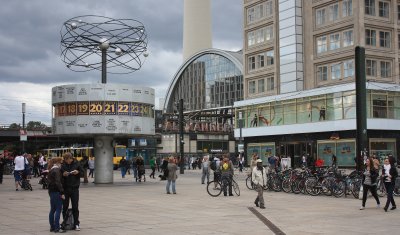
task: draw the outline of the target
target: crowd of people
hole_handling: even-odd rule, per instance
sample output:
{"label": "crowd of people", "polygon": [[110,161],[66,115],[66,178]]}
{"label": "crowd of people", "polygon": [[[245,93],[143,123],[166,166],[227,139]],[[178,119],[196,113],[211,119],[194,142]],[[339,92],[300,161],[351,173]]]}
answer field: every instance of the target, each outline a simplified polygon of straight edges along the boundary
{"label": "crowd of people", "polygon": [[[49,223],[51,232],[65,232],[65,222],[68,216],[67,212],[70,204],[72,205],[73,229],[80,231],[79,212],[79,196],[80,178],[84,177],[83,182],[87,182],[88,178],[94,178],[95,161],[93,157],[83,157],[81,161],[77,161],[70,153],[66,153],[61,157],[54,157],[48,160],[43,155],[35,156],[24,154],[17,155],[13,160],[15,169],[14,174],[16,191],[19,191],[19,182],[22,176],[35,177],[39,176],[42,171],[48,171],[48,191],[50,202]],[[381,174],[387,193],[386,203],[383,208],[385,212],[396,209],[396,204],[393,197],[393,192],[398,174],[394,156],[387,156],[381,165],[377,157],[366,158],[362,181],[363,189],[361,210],[365,210],[368,192],[372,194],[379,209],[381,204],[377,192],[377,179]],[[212,172],[214,182],[223,181],[228,183],[223,185],[224,196],[232,196],[232,182],[235,171],[233,162],[228,155],[211,156],[207,154],[200,159],[189,160],[189,167],[201,169],[201,184],[209,184]],[[267,171],[278,171],[281,167],[280,157],[274,156],[267,158],[268,166],[265,168],[262,160],[256,153],[251,156],[250,169],[251,180],[257,193],[254,204],[261,209],[266,209],[263,192],[267,184]],[[177,194],[176,183],[178,176],[177,172],[180,161],[179,157],[169,156],[162,158],[152,157],[149,161],[151,172],[148,177],[155,179],[155,171],[161,172],[159,178],[166,181],[166,194]],[[128,160],[123,157],[119,164],[122,178],[132,169],[133,176],[136,182],[145,181],[145,163],[143,157],[139,156]],[[236,159],[240,172],[244,164],[244,157],[239,154]],[[4,169],[7,160],[4,155],[0,155],[0,169]],[[332,167],[337,167],[337,157],[332,154]],[[303,156],[301,167],[306,167],[308,164],[307,159]],[[0,172],[0,183],[2,183],[2,172]],[[89,175],[85,177],[87,169],[89,170]],[[63,221],[60,225],[61,214]],[[192,163],[196,161],[196,168]]]}

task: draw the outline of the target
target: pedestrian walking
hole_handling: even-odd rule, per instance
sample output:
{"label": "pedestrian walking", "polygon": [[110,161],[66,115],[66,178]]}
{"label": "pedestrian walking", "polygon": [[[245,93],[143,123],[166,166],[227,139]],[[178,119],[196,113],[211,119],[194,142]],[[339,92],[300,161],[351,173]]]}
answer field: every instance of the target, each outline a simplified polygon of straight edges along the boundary
{"label": "pedestrian walking", "polygon": [[138,177],[137,162],[137,157],[134,157],[132,160],[132,169],[134,177],[136,182],[138,181]]}
{"label": "pedestrian walking", "polygon": [[156,161],[155,157],[152,157],[149,162],[151,170],[152,170],[152,172],[149,177],[155,179],[155,173],[156,165]]}
{"label": "pedestrian walking", "polygon": [[208,156],[204,156],[202,162],[202,171],[201,184],[205,184],[205,179],[207,176],[207,183],[209,183],[210,168],[209,167],[209,156],[207,155]]}
{"label": "pedestrian walking", "polygon": [[145,168],[144,161],[143,157],[139,155],[137,158],[136,162],[138,171],[138,181],[140,182],[142,181],[142,177],[143,175],[143,179],[144,183],[146,181],[145,172]]}
{"label": "pedestrian walking", "polygon": [[65,199],[64,191],[62,183],[62,177],[61,168],[62,158],[60,157],[51,158],[50,169],[48,176],[48,192],[50,199],[50,209],[49,216],[50,232],[66,232],[60,226],[60,217],[62,209],[63,201],[61,200]]}
{"label": "pedestrian walking", "polygon": [[89,172],[89,176],[87,176],[93,178],[94,176],[95,165],[95,161],[93,156],[91,156],[88,162]]}
{"label": "pedestrian walking", "polygon": [[61,167],[61,171],[63,176],[64,185],[63,183],[64,189],[65,199],[63,202],[63,222],[62,226],[64,226],[67,218],[67,211],[69,207],[70,200],[72,205],[72,210],[74,221],[74,226],[76,231],[80,231],[79,210],[79,197],[80,177],[80,173],[84,171],[81,166],[73,157],[71,153],[67,152],[63,156],[64,161]]}
{"label": "pedestrian walking", "polygon": [[4,169],[6,162],[6,161],[5,157],[3,153],[1,153],[0,156],[0,184],[2,184],[3,180]]}
{"label": "pedestrian walking", "polygon": [[126,162],[125,157],[122,157],[122,158],[119,163],[119,165],[121,173],[122,178],[125,178],[126,172],[126,168],[127,160]]}
{"label": "pedestrian walking", "polygon": [[256,206],[262,208],[260,209],[265,209],[265,205],[263,195],[264,187],[266,186],[267,182],[267,178],[266,171],[263,166],[262,164],[262,160],[260,159],[259,158],[256,162],[256,166],[252,171],[252,176],[251,178],[254,186],[258,194],[254,202]]}
{"label": "pedestrian walking", "polygon": [[79,175],[84,178],[84,182],[82,183],[88,183],[88,179],[87,170],[89,166],[88,163],[89,159],[88,156],[83,156],[83,157],[80,162],[81,166],[83,170],[83,172]]}
{"label": "pedestrian walking", "polygon": [[167,177],[166,193],[169,194],[170,194],[170,186],[172,189],[172,193],[175,194],[176,194],[176,182],[177,176],[176,172],[178,168],[177,167],[174,157],[170,156],[172,157],[169,157],[167,168],[168,173],[166,177]]}
{"label": "pedestrian walking", "polygon": [[370,190],[377,203],[377,207],[379,208],[380,206],[380,202],[377,193],[377,179],[379,174],[377,170],[376,170],[374,166],[373,159],[369,157],[366,161],[365,170],[363,174],[363,188],[362,207],[361,205],[360,210],[365,210],[365,204],[367,199],[368,191]]}
{"label": "pedestrian walking", "polygon": [[384,208],[385,212],[387,212],[390,204],[392,204],[392,206],[390,210],[395,210],[396,208],[396,204],[393,197],[393,193],[396,180],[397,176],[398,178],[398,173],[395,164],[395,160],[393,156],[390,156],[384,160],[384,165],[382,170],[382,174],[387,194],[387,200]]}

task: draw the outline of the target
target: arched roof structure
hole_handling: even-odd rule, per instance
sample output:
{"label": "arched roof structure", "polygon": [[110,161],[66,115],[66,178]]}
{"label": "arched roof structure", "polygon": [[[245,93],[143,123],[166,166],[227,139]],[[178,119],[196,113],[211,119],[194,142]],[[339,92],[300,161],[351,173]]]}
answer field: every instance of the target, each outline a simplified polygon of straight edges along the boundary
{"label": "arched roof structure", "polygon": [[174,105],[180,98],[184,99],[185,107],[185,111],[192,111],[232,106],[234,102],[243,99],[243,72],[242,51],[234,52],[215,49],[207,49],[197,53],[190,58],[179,68],[169,86],[167,91],[163,108],[164,112],[173,112],[175,108]]}

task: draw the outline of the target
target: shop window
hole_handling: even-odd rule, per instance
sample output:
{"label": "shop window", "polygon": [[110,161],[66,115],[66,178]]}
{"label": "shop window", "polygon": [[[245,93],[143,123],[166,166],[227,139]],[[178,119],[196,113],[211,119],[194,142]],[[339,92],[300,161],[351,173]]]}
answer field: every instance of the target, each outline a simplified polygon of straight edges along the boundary
{"label": "shop window", "polygon": [[259,121],[259,126],[270,126],[271,124],[271,117],[270,112],[270,108],[269,106],[267,107],[263,107],[259,109],[259,117],[258,115]]}
{"label": "shop window", "polygon": [[296,104],[295,102],[291,102],[289,103],[285,103],[284,106],[284,124],[295,124],[296,122]]}
{"label": "shop window", "polygon": [[271,121],[272,125],[283,125],[283,106],[281,102],[276,102],[271,104],[273,104],[273,106],[271,106],[271,114],[272,118]]}

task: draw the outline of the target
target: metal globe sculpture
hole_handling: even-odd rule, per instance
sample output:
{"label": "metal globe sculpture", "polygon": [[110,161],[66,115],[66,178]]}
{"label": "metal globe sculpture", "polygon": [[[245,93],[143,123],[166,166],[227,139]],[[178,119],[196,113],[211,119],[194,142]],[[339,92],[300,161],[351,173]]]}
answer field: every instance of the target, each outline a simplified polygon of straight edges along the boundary
{"label": "metal globe sculpture", "polygon": [[144,58],[148,56],[147,47],[147,35],[144,27],[142,23],[136,20],[128,19],[114,19],[107,17],[91,15],[87,15],[72,18],[64,22],[60,32],[61,36],[61,58],[68,68],[77,72],[83,72],[93,70],[98,70],[103,71],[103,77],[105,73],[122,74],[130,73],[140,69],[144,61]]}

